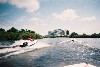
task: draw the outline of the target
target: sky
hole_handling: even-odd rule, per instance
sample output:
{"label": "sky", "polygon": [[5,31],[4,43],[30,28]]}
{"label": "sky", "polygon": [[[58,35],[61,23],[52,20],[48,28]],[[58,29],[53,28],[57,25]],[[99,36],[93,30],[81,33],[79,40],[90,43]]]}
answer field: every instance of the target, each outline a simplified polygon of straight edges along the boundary
{"label": "sky", "polygon": [[48,33],[48,31],[52,31],[56,29],[58,29],[69,30],[70,34],[72,32],[77,32],[75,33],[81,34],[85,33],[87,34],[100,33],[100,4],[100,0],[0,0],[0,28],[6,29],[7,30],[11,28],[12,27],[14,27],[20,30],[21,29],[28,29],[36,32],[42,35],[47,35]]}

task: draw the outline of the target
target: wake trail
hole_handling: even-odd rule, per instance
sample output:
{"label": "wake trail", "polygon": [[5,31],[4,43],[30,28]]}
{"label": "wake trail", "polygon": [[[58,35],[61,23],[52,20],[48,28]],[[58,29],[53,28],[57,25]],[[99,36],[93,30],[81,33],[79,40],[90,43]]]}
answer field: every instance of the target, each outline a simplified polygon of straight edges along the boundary
{"label": "wake trail", "polygon": [[[12,55],[16,55],[30,51],[31,51],[42,48],[51,46],[45,43],[41,43],[39,42],[37,43],[33,44],[35,45],[30,46],[22,47],[24,48],[20,47],[10,48],[0,49],[0,54],[4,54],[5,53],[7,55],[0,57],[0,58],[5,57],[11,56]],[[13,46],[17,45],[15,44],[14,42]]]}

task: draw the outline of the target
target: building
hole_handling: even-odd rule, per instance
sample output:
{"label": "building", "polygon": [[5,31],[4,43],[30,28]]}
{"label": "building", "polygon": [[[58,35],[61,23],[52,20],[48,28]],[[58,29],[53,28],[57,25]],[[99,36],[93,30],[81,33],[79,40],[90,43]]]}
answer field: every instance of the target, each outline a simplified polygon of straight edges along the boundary
{"label": "building", "polygon": [[54,36],[52,37],[59,36],[67,36],[69,34],[66,34],[70,31],[66,30],[68,31],[60,29],[56,29],[53,31],[48,31],[48,36]]}

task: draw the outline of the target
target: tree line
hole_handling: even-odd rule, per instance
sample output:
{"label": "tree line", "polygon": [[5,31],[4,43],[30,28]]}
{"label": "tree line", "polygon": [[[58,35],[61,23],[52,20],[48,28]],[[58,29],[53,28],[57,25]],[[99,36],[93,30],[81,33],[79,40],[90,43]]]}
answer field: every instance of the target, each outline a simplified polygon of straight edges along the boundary
{"label": "tree line", "polygon": [[44,37],[43,36],[39,34],[35,33],[35,31],[27,30],[28,29],[23,29],[19,30],[13,27],[11,28],[7,30],[6,30],[2,28],[0,28],[0,40],[15,40],[24,39],[24,40],[30,37],[31,35],[31,38],[35,39],[39,39]]}
{"label": "tree line", "polygon": [[100,33],[98,34],[94,33],[90,35],[88,35],[84,33],[81,35],[77,34],[79,33],[73,32],[68,36],[71,38],[100,38]]}
{"label": "tree line", "polygon": [[98,34],[94,33],[90,35],[84,34],[86,33],[81,34],[81,35],[75,32],[72,32],[70,35],[68,30],[67,32],[66,30],[66,35],[64,36],[52,36],[46,35],[45,38],[53,38],[62,37],[75,38],[100,38],[100,33]]}

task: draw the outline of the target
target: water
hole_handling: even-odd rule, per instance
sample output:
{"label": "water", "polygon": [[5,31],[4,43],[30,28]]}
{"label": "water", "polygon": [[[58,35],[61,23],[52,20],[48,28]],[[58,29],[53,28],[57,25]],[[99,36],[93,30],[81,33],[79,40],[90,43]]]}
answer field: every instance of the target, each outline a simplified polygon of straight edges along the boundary
{"label": "water", "polygon": [[8,41],[0,41],[0,47],[4,47],[12,45],[14,42],[15,41],[10,40]]}
{"label": "water", "polygon": [[[42,45],[40,46],[34,46],[34,48],[40,47],[38,48],[40,49],[34,49],[34,51],[31,47],[31,49],[32,50],[28,49],[26,50],[30,50],[30,51],[25,51],[26,49],[24,51],[26,52],[15,54],[17,55],[13,54],[16,53],[14,52],[11,54],[13,55],[9,55],[9,52],[7,53],[5,52],[3,56],[4,56],[3,58],[1,54],[2,59],[1,57],[0,60],[0,67],[63,67],[69,65],[81,63],[85,63],[86,62],[97,67],[100,67],[100,39],[98,38],[93,38],[95,39],[90,38],[86,38],[80,39],[82,38],[75,39],[78,41],[76,42],[70,42],[71,39],[69,38],[45,38],[47,39],[42,39],[38,40],[38,44],[36,45]],[[20,48],[19,52],[21,52],[23,49]],[[5,57],[7,55],[8,55],[10,56]],[[4,50],[3,48],[2,50]],[[47,46],[48,45],[50,46]]]}

